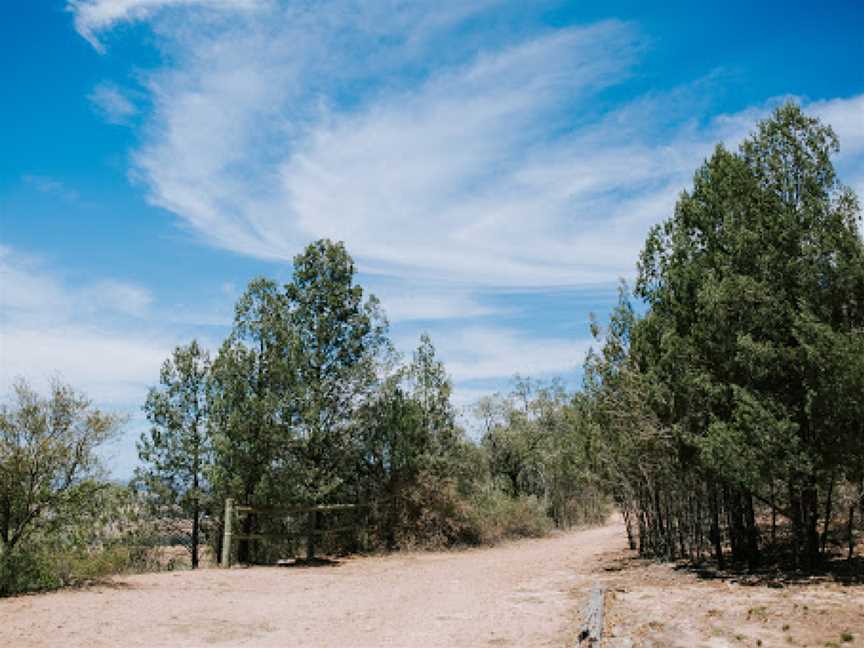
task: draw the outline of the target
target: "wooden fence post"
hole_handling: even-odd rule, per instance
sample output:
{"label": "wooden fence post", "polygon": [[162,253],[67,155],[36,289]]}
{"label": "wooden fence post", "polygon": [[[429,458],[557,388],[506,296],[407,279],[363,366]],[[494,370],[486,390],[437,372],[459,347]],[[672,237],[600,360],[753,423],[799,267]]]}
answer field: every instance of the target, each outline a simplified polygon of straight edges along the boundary
{"label": "wooden fence post", "polygon": [[234,501],[232,497],[225,500],[225,506],[223,526],[223,538],[222,547],[221,566],[229,569],[231,561],[231,548],[233,531],[234,505]]}

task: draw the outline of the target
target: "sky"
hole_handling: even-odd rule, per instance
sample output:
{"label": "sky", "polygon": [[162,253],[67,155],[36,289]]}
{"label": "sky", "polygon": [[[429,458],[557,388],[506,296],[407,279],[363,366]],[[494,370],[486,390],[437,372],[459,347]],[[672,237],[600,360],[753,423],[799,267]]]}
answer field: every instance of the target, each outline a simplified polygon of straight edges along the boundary
{"label": "sky", "polygon": [[650,226],[670,216],[676,198],[718,142],[734,149],[775,106],[791,98],[835,128],[842,146],[835,162],[842,180],[864,197],[864,2],[633,2],[319,0],[41,0],[4,6],[0,160],[0,394],[21,376],[40,390],[57,377],[85,391],[99,407],[129,416],[121,438],[105,451],[109,467],[117,478],[129,477],[135,465],[135,440],[146,426],[140,407],[170,350],[195,338],[214,351],[230,329],[234,302],[250,279],[262,275],[287,281],[293,256],[322,236],[344,241],[360,270],[358,282],[381,299],[396,347],[408,357],[423,332],[429,332],[454,381],[456,406],[466,409],[483,394],[506,390],[515,373],[578,387],[582,361],[590,345],[589,314],[604,319],[615,302],[618,279],[633,280],[637,255]]}

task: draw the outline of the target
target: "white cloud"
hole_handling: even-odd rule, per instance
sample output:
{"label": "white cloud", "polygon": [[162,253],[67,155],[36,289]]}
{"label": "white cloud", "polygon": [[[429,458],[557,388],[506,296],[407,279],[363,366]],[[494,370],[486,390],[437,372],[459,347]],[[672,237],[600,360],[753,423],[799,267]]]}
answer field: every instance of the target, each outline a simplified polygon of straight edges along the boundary
{"label": "white cloud", "polygon": [[15,378],[23,377],[36,387],[43,390],[52,378],[57,377],[82,390],[103,406],[127,408],[134,408],[142,404],[147,387],[158,379],[159,369],[170,348],[160,341],[124,335],[98,329],[66,324],[35,328],[5,327],[0,335],[0,355],[3,359],[0,380],[3,394]]}
{"label": "white cloud", "polygon": [[864,154],[864,94],[852,97],[813,102],[808,106],[808,110],[826,123],[830,124],[836,133],[841,143],[841,156],[848,157]]}
{"label": "white cloud", "polygon": [[[447,5],[434,11],[414,3],[357,3],[349,1],[259,7],[236,23],[160,23],[157,32],[173,63],[147,80],[154,107],[133,164],[153,203],[177,214],[186,225],[216,246],[265,259],[290,260],[308,240],[324,236],[344,240],[364,271],[418,280],[468,281],[477,286],[544,286],[607,282],[631,273],[648,226],[670,214],[676,197],[718,140],[735,145],[768,110],[768,105],[706,119],[712,76],[671,92],[645,95],[606,112],[598,107],[598,92],[628,79],[642,47],[638,31],[618,21],[537,33],[517,41],[487,36],[449,59],[440,54],[456,41],[444,32],[473,14]],[[840,130],[849,181],[858,186],[864,163],[846,151],[859,150],[861,97],[808,104]],[[390,298],[393,316],[436,318],[454,312],[483,313],[469,298],[460,301],[410,295]]]}
{"label": "white cloud", "polygon": [[6,393],[13,380],[21,376],[43,390],[52,378],[59,377],[84,391],[101,405],[114,408],[140,405],[148,385],[157,379],[160,365],[172,345],[167,335],[130,328],[129,323],[113,324],[113,317],[144,315],[152,300],[146,289],[114,280],[106,280],[79,287],[70,286],[36,259],[17,253],[7,247],[0,247],[0,392]]}
{"label": "white cloud", "polygon": [[[438,354],[455,383],[496,379],[508,379],[517,374],[539,377],[546,377],[573,372],[581,365],[591,344],[591,340],[575,340],[553,337],[546,337],[505,327],[468,325],[460,328],[449,327],[443,332],[431,334]],[[416,338],[402,337],[397,340],[397,346],[408,354],[417,344]]]}
{"label": "white cloud", "polygon": [[137,107],[124,92],[113,83],[103,82],[95,87],[88,98],[102,117],[110,123],[119,125],[128,124],[130,120],[138,111]]}
{"label": "white cloud", "polygon": [[108,310],[127,315],[138,316],[145,315],[153,301],[151,293],[142,287],[124,282],[109,279],[96,282],[80,292],[77,298],[89,310]]}
{"label": "white cloud", "polygon": [[[561,145],[549,143],[549,129],[564,127],[563,111],[626,74],[635,50],[631,28],[615,22],[586,28],[562,30],[477,57],[469,64],[445,68],[417,86],[379,95],[367,106],[345,113],[302,92],[322,64],[317,52],[320,33],[274,40],[253,30],[194,45],[197,56],[187,55],[188,63],[151,81],[156,110],[145,146],[135,156],[139,176],[149,185],[153,202],[180,215],[187,223],[217,245],[266,258],[287,259],[308,239],[325,235],[345,240],[366,271],[451,278],[469,274],[485,283],[526,284],[607,279],[608,272],[597,272],[567,247],[574,235],[554,244],[560,226],[571,227],[570,197],[541,184],[540,169],[562,156]],[[286,58],[283,42],[291,42],[292,56]]]}
{"label": "white cloud", "polygon": [[196,7],[220,10],[247,10],[257,8],[265,3],[261,0],[68,0],[66,9],[74,13],[76,30],[99,52],[104,52],[104,46],[98,39],[98,34],[122,22],[140,21],[151,17],[162,9],[182,7]]}
{"label": "white cloud", "polygon": [[395,281],[386,282],[381,278],[373,277],[363,285],[379,299],[390,323],[407,322],[421,320],[459,320],[471,318],[488,317],[511,313],[512,309],[485,303],[468,287],[443,283],[432,284],[416,281],[409,282]]}
{"label": "white cloud", "polygon": [[159,308],[150,292],[142,286],[111,278],[83,282],[69,280],[62,271],[51,267],[43,260],[0,245],[0,399],[7,397],[13,381],[23,378],[44,394],[52,379],[59,378],[87,394],[98,407],[130,416],[129,422],[118,439],[102,452],[113,474],[122,478],[130,476],[137,459],[135,441],[146,423],[141,410],[148,388],[158,381],[161,364],[177,344],[186,343],[194,333],[205,348],[216,349],[219,342],[212,338],[212,326],[227,327],[231,321],[231,314],[175,304],[170,310]]}

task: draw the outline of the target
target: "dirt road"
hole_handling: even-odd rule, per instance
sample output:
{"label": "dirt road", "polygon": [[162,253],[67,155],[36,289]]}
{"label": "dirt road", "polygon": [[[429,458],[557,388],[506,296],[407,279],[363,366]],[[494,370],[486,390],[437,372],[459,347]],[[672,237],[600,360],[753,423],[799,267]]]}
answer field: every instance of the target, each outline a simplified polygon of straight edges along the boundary
{"label": "dirt road", "polygon": [[625,546],[623,530],[616,522],[604,527],[558,534],[549,538],[514,542],[493,548],[434,553],[411,553],[380,557],[347,559],[336,566],[308,568],[262,568],[163,573],[117,578],[106,585],[79,591],[68,591],[0,600],[0,646],[28,647],[61,645],[94,648],[114,646],[230,646],[389,647],[573,646],[581,609],[597,555]]}

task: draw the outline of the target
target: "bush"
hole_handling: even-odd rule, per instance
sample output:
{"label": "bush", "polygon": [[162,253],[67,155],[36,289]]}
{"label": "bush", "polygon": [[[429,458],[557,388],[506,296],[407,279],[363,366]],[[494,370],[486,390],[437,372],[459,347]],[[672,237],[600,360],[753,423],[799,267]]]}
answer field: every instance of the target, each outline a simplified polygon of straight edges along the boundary
{"label": "bush", "polygon": [[468,504],[459,493],[455,479],[439,478],[432,473],[424,472],[418,478],[415,484],[402,494],[400,505],[400,516],[396,532],[397,545],[401,548],[417,547],[436,548],[445,547],[465,542],[470,533],[467,527]]}
{"label": "bush", "polygon": [[9,596],[30,591],[52,589],[63,585],[62,581],[55,572],[51,563],[49,556],[43,553],[22,551],[17,549],[0,557],[0,597]]}
{"label": "bush", "polygon": [[494,544],[506,539],[528,537],[540,537],[550,532],[553,527],[553,522],[546,514],[544,504],[535,496],[523,496],[512,498],[498,489],[487,489],[476,494],[470,500],[466,517],[465,534],[475,544]]}
{"label": "bush", "polygon": [[74,517],[68,515],[63,525],[52,523],[44,528],[38,527],[11,550],[0,554],[0,596],[8,596],[31,591],[39,591],[79,584],[113,574],[159,570],[164,567],[161,563],[163,548],[159,547],[155,523],[144,516],[144,510],[135,492],[122,486],[104,483],[94,487],[86,505],[81,506]]}

